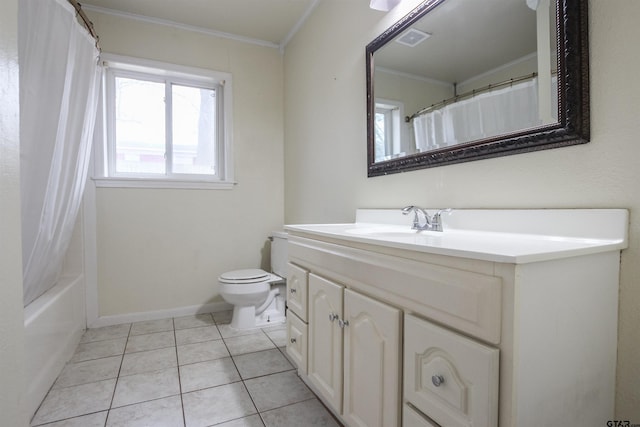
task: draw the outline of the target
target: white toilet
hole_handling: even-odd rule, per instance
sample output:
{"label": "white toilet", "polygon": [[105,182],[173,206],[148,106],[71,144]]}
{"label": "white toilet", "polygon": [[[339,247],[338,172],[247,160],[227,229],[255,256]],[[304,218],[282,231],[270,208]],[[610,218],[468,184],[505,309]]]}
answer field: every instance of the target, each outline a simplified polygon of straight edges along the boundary
{"label": "white toilet", "polygon": [[285,322],[285,300],[286,286],[285,281],[287,265],[287,232],[273,232],[270,238],[271,242],[271,265],[272,273],[259,269],[253,269],[237,270],[224,273],[218,278],[220,294],[224,300],[234,306],[231,327],[237,329],[251,329]]}

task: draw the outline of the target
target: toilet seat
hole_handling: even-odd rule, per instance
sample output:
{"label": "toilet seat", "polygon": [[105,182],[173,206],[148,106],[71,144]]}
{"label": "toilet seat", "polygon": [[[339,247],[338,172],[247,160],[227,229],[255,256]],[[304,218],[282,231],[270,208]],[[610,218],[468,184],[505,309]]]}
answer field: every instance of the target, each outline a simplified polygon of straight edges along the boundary
{"label": "toilet seat", "polygon": [[285,281],[284,279],[276,274],[270,273],[261,269],[246,269],[242,270],[237,270],[224,273],[217,279],[221,285],[254,285],[264,283],[271,284]]}
{"label": "toilet seat", "polygon": [[273,275],[261,269],[246,269],[242,270],[236,270],[224,273],[219,278],[219,283],[241,285],[259,283],[271,280],[272,276]]}

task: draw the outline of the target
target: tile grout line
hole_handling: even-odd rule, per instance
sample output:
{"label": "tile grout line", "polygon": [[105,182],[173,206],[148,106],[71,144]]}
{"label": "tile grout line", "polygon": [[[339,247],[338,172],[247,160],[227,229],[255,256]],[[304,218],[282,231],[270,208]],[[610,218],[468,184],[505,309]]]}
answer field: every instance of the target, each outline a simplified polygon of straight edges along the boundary
{"label": "tile grout line", "polygon": [[[31,426],[38,412],[49,395],[54,389],[54,387],[60,377],[61,372],[51,386],[38,406],[38,407],[29,421],[29,425]],[[105,410],[100,410],[65,418],[59,420],[49,421],[35,425],[34,427],[42,426],[54,422],[59,422],[97,413],[106,411],[108,415],[109,407]],[[119,355],[115,355],[111,356],[107,356],[73,362],[70,360],[65,363],[65,368],[69,365],[73,365],[96,360],[112,357],[116,357]],[[119,337],[111,338],[85,342],[86,343],[79,342],[76,348],[83,344],[107,341],[113,339],[119,339]],[[55,390],[62,390],[66,388],[69,388],[101,381],[104,380],[100,380],[96,381],[92,381],[88,383],[84,383],[62,387]],[[123,351],[122,357],[124,356],[124,349]],[[105,418],[105,427],[106,425],[106,416]],[[114,394],[115,392],[115,384],[114,386]],[[125,343],[125,349],[126,347],[126,341]],[[117,382],[117,376],[116,378],[116,384]],[[129,330],[131,327],[130,323]],[[122,364],[122,359],[121,360],[121,366]]]}
{"label": "tile grout line", "polygon": [[[222,340],[229,353],[232,362],[237,372],[243,387],[250,399],[254,408],[255,408],[256,413],[260,418],[261,422],[265,427],[265,424],[254,400],[245,383],[245,381],[240,372],[238,368],[235,360],[229,349],[225,339],[221,334]],[[215,326],[218,327],[217,321]]]}
{"label": "tile grout line", "polygon": [[[235,369],[238,373],[238,377],[240,378],[240,382],[241,382],[254,407],[256,411],[256,414],[260,414],[255,403],[246,385],[234,358],[228,346],[224,337],[222,337],[222,333],[219,334],[221,334],[222,340],[228,352]],[[217,321],[216,323],[216,327],[218,327]],[[218,328],[219,332],[220,332],[220,329]]]}
{"label": "tile grout line", "polygon": [[[42,399],[42,400],[38,406],[33,414],[33,415],[29,421],[29,426],[33,425],[33,421],[36,417],[37,414],[38,416],[38,412],[42,406],[42,405],[49,395],[53,389],[53,387],[56,383],[58,380],[59,375],[58,376],[51,386],[47,392]],[[36,425],[42,425],[42,423],[38,424]],[[64,366],[67,366],[66,362]]]}
{"label": "tile grout line", "polygon": [[113,404],[114,399],[120,377],[120,373],[121,373],[124,360],[124,355],[126,354],[126,350],[133,326],[133,323],[130,323],[129,329],[121,357],[120,365],[117,373],[116,380],[115,385],[114,383],[114,388],[109,406],[107,409],[107,414],[105,418],[105,422],[104,426],[106,427],[107,425]]}
{"label": "tile grout line", "polygon": [[[251,380],[281,373],[288,372],[295,369],[286,370],[279,372],[274,372],[246,379],[242,377],[236,363],[234,356],[232,354],[231,358],[233,362],[236,369],[240,375],[241,381],[254,406],[263,426],[266,426],[266,422],[263,416],[264,413],[273,410],[279,409],[284,407],[293,405],[301,402],[295,402],[291,404],[284,405],[280,407],[276,408],[272,408],[266,411],[259,411],[253,397],[249,391],[245,381]],[[277,351],[282,354],[279,348],[272,338],[265,332],[263,328],[258,328],[270,341],[274,346]],[[260,350],[253,352],[245,353],[235,356],[241,356],[247,354],[253,354],[264,351],[269,351],[273,349],[266,349],[264,350]],[[226,341],[224,341],[225,345],[226,347]],[[309,400],[314,399],[310,398]]]}
{"label": "tile grout line", "polygon": [[179,392],[181,404],[181,409],[183,421],[183,426],[186,427],[186,416],[184,406],[183,394],[181,380],[181,375],[180,362],[178,356],[178,352],[177,347],[178,347],[176,331],[175,324],[175,318],[172,319],[173,326],[173,330],[175,349],[176,363],[178,379],[179,387]]}
{"label": "tile grout line", "polygon": [[[283,408],[312,400],[317,400],[321,404],[336,423],[340,426],[342,425],[331,411],[327,407],[324,403],[307,384],[303,382],[304,386],[314,395],[311,398],[281,406],[281,407],[269,409],[268,411],[259,412],[260,417],[264,425],[266,426],[266,423],[264,419],[262,414],[271,411],[281,409]],[[292,367],[292,369],[284,371],[283,372],[295,371],[297,377],[299,377],[297,370],[294,364],[290,361],[288,356],[286,353],[286,341],[285,346],[279,347],[275,341],[263,330],[263,331],[276,347],[276,348],[282,355]]]}
{"label": "tile grout line", "polygon": [[[295,367],[288,358],[283,347],[279,347],[276,339],[269,335],[271,326],[267,327],[268,331],[261,327],[257,329],[250,334],[235,335],[227,337],[224,337],[221,331],[221,327],[229,323],[223,323],[223,319],[218,323],[212,313],[205,313],[213,320],[213,324],[198,325],[198,324],[183,324],[181,329],[192,329],[200,327],[215,326],[222,342],[227,351],[235,370],[239,375],[239,382],[242,382],[243,389],[245,390],[255,410],[254,414],[258,415],[263,426],[267,424],[263,415],[264,413],[295,405],[310,400],[317,399],[314,392],[314,396],[299,402],[294,402],[283,405],[276,408],[271,408],[262,412],[258,410],[256,403],[248,388],[246,381],[277,374],[282,374],[288,372],[295,371]],[[240,374],[240,370],[235,358],[258,353],[272,351],[277,349],[277,353],[280,357],[284,357],[288,364],[291,368],[276,372],[271,372],[259,375],[249,378],[243,378]],[[254,334],[259,335],[260,332],[265,335],[273,347],[232,355],[228,344],[227,340],[249,335]],[[104,426],[108,424],[111,415],[111,411],[116,408],[113,407],[116,392],[123,372],[124,364],[124,357],[127,353],[126,350],[130,340],[136,335],[132,335],[134,328],[134,323],[130,323],[128,329],[125,339],[124,349],[120,355],[121,360],[115,380],[114,387],[109,405],[106,411]],[[174,341],[173,346],[176,359],[176,369],[178,377],[180,400],[181,398],[181,409],[183,420],[183,426],[186,427],[186,413],[184,405],[184,394],[181,376],[181,366],[179,362],[178,353],[178,341],[177,337],[178,333],[176,318],[171,318],[171,330]],[[105,410],[100,410],[64,419],[70,419],[101,412]],[[161,350],[159,349],[140,350],[132,353],[137,353],[156,350]],[[124,406],[132,406],[143,402],[135,402]],[[106,356],[90,360],[96,360],[113,356]],[[218,341],[217,339],[203,341],[208,342]],[[201,361],[188,364],[189,365],[204,362],[206,361]],[[145,333],[150,334],[155,333],[150,330]],[[274,328],[274,332],[279,330],[281,328]],[[219,384],[222,385],[232,384],[235,382],[231,382],[226,384]],[[150,399],[145,402],[151,401],[159,399]],[[161,348],[172,348],[170,346]],[[84,360],[76,363],[85,362]],[[331,417],[335,419],[332,413]],[[95,340],[98,341],[106,341],[104,340]],[[201,342],[196,342],[195,345]],[[245,416],[251,416],[251,414]],[[184,327],[186,325],[190,326]]]}

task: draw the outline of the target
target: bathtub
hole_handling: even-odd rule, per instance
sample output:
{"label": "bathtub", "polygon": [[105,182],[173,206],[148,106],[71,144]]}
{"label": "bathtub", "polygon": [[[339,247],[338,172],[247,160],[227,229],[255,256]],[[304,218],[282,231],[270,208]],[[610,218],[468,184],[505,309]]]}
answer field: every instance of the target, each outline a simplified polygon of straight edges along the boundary
{"label": "bathtub", "polygon": [[31,418],[64,366],[76,349],[86,325],[85,306],[85,284],[83,275],[62,276],[56,285],[24,308],[26,400],[26,407]]}

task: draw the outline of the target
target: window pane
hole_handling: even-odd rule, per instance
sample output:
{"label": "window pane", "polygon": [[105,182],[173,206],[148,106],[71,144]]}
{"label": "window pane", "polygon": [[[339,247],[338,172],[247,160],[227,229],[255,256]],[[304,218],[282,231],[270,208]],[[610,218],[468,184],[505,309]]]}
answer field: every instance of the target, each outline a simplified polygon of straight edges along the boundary
{"label": "window pane", "polygon": [[212,175],[216,174],[215,165],[216,149],[216,95],[215,90],[172,85],[172,118],[173,140],[172,163],[173,172],[179,174],[199,174]]}
{"label": "window pane", "polygon": [[142,173],[165,174],[165,88],[164,83],[160,83],[127,78],[115,77],[115,99],[116,130],[115,149],[116,160],[115,167],[116,173]]}
{"label": "window pane", "polygon": [[386,127],[386,117],[384,113],[377,112],[375,113],[374,128],[375,142],[374,146],[375,162],[381,161],[385,159],[386,153],[386,136],[387,132]]}

